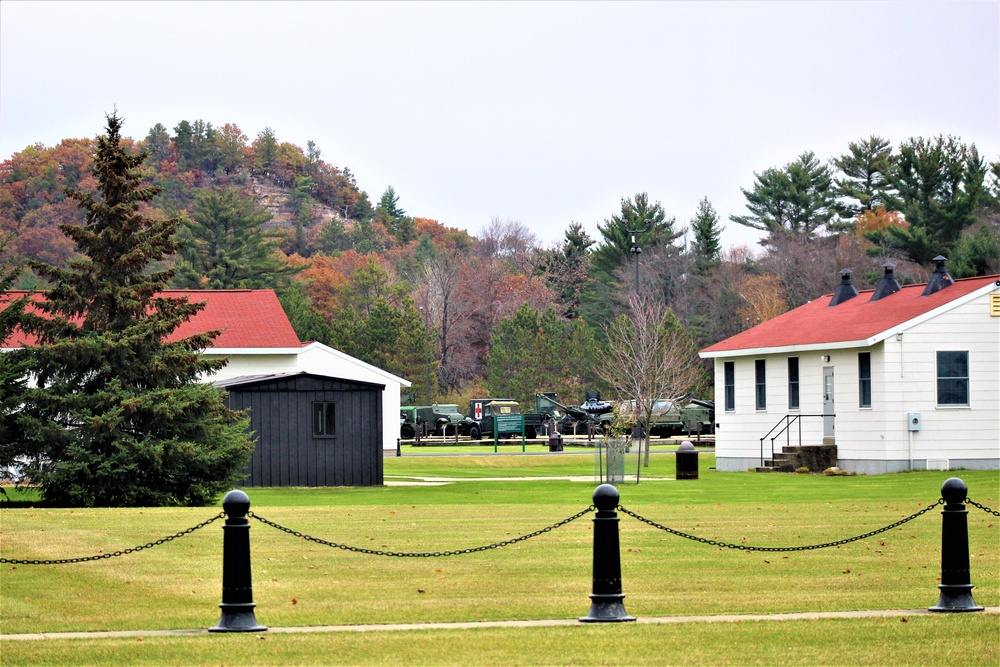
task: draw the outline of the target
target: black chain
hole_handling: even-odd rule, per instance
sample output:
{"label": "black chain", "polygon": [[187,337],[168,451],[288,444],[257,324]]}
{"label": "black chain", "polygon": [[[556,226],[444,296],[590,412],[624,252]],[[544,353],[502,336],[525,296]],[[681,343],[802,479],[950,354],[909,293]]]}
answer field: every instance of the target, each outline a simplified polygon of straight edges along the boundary
{"label": "black chain", "polygon": [[0,558],[0,564],[31,565],[57,565],[101,560],[126,555],[161,545],[193,532],[210,524],[226,516],[225,512],[220,512],[219,514],[199,524],[170,536],[159,539],[153,542],[119,551],[106,553],[87,557],[53,560],[32,560]]}
{"label": "black chain", "polygon": [[913,520],[940,505],[944,504],[944,499],[939,499],[936,503],[925,508],[912,515],[885,527],[854,537],[827,543],[794,547],[763,547],[735,544],[711,540],[688,534],[669,528],[645,518],[619,505],[618,510],[644,523],[677,536],[718,547],[747,551],[774,552],[788,552],[813,550],[842,545],[869,538],[892,529]]}
{"label": "black chain", "polygon": [[967,498],[966,501],[967,503],[976,507],[994,516],[1000,517],[1000,512],[991,509],[972,500]]}
{"label": "black chain", "polygon": [[563,526],[596,509],[593,505],[584,510],[559,522],[534,532],[508,540],[484,546],[457,550],[438,552],[396,552],[367,549],[328,541],[295,531],[250,512],[248,516],[279,530],[302,539],[326,546],[362,554],[382,556],[422,558],[429,557],[441,557],[475,553],[499,548],[530,539]]}

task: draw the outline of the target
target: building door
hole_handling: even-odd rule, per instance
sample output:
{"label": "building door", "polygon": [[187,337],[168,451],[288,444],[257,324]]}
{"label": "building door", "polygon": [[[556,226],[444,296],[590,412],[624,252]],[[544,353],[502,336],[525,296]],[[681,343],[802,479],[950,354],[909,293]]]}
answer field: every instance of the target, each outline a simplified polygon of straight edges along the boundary
{"label": "building door", "polygon": [[834,367],[823,367],[823,444],[835,444],[835,426],[834,422],[835,418],[834,391]]}

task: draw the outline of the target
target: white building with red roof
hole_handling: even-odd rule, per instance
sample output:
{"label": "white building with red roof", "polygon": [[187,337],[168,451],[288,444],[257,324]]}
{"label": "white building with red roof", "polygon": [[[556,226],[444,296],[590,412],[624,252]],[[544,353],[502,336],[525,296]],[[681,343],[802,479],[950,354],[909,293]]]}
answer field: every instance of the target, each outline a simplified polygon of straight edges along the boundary
{"label": "white building with red roof", "polygon": [[[205,303],[204,308],[190,320],[182,324],[167,340],[171,341],[210,331],[220,331],[219,335],[203,353],[206,357],[228,359],[227,365],[216,374],[205,378],[205,382],[217,382],[242,377],[305,372],[323,376],[385,386],[382,396],[382,417],[383,449],[396,449],[396,439],[399,433],[400,388],[410,386],[411,382],[322,344],[300,342],[274,291],[241,289],[237,290],[164,290],[162,296],[183,297],[194,303]],[[19,333],[0,343],[0,350],[34,345],[34,340]],[[26,293],[13,291],[0,298],[0,308]],[[42,299],[40,293],[32,298]]]}
{"label": "white building with red roof", "polygon": [[889,264],[877,289],[857,292],[845,269],[838,292],[820,298],[702,350],[701,356],[715,361],[716,425],[716,466],[721,471],[741,471],[767,465],[784,446],[835,444],[837,465],[844,470],[872,474],[919,469],[1000,469],[1000,275],[952,280],[944,268],[944,258],[938,258],[938,267],[928,284],[898,286]]}

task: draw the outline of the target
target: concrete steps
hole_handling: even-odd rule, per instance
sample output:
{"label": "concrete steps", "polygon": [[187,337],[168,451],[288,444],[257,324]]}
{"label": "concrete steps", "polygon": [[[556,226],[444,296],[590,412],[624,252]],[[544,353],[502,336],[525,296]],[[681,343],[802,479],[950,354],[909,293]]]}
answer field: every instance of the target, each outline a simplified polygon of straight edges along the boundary
{"label": "concrete steps", "polygon": [[782,448],[782,452],[774,452],[771,460],[765,460],[763,465],[755,468],[756,472],[794,472],[801,468],[808,468],[810,472],[821,472],[826,469],[837,465],[837,445],[825,444],[821,445],[787,446]]}

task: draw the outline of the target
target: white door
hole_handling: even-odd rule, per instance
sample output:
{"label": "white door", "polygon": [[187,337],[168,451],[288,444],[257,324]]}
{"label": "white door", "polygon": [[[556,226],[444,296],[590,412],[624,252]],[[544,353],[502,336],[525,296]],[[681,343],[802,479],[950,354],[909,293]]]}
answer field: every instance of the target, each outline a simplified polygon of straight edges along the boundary
{"label": "white door", "polygon": [[823,444],[835,444],[835,426],[834,422],[835,418],[834,391],[834,367],[823,367]]}

